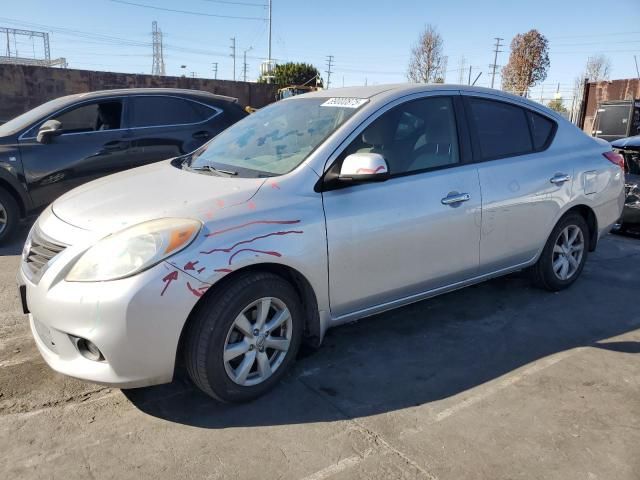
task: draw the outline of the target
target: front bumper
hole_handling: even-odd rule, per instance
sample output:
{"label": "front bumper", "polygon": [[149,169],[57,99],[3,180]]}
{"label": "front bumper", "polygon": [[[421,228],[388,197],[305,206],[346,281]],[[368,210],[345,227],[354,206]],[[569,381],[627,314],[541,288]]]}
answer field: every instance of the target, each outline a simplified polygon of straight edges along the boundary
{"label": "front bumper", "polygon": [[[106,282],[66,282],[64,278],[71,264],[87,248],[87,244],[71,246],[50,261],[45,272],[37,283],[32,283],[23,263],[18,276],[18,282],[25,285],[31,330],[38,349],[49,366],[60,373],[91,382],[112,386],[132,388],[172,381],[179,338],[186,319],[199,299],[193,292],[206,288],[205,284],[165,262],[130,278]],[[104,355],[104,361],[89,360],[82,355],[76,345],[76,338],[84,338],[94,343]],[[169,274],[172,281],[165,281]]]}

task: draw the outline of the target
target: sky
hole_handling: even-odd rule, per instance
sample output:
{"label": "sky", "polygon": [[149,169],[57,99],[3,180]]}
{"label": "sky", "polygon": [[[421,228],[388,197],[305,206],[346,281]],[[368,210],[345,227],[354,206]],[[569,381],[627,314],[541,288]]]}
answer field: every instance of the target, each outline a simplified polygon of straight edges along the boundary
{"label": "sky", "polygon": [[[480,73],[476,85],[489,86],[495,36],[505,39],[497,63],[504,66],[508,62],[509,45],[514,35],[535,28],[549,39],[551,65],[546,80],[531,90],[531,98],[549,100],[558,93],[569,103],[573,93],[574,79],[582,72],[589,55],[605,54],[612,60],[611,78],[636,78],[635,55],[640,59],[640,0],[543,0],[514,2],[493,0],[404,1],[326,0],[319,2],[272,0],[272,57],[278,61],[302,61],[311,63],[321,70],[326,83],[326,56],[333,55],[331,87],[405,82],[411,47],[427,23],[435,26],[444,39],[444,52],[448,59],[446,78],[447,83],[467,83],[469,65],[472,69],[472,81]],[[155,19],[163,33],[166,74],[214,78],[214,61],[218,64],[217,79],[232,79],[231,37],[236,39],[236,79],[243,79],[243,53],[247,50],[247,80],[257,79],[261,61],[267,57],[268,41],[267,0],[109,0],[22,0],[0,0],[0,26],[50,32],[51,57],[66,57],[70,68],[140,73],[152,73],[151,28]],[[9,38],[11,52],[24,56],[39,55],[42,50],[35,39],[23,38],[15,43]],[[6,39],[0,39],[0,55],[6,55]],[[462,56],[466,68],[461,76]]]}

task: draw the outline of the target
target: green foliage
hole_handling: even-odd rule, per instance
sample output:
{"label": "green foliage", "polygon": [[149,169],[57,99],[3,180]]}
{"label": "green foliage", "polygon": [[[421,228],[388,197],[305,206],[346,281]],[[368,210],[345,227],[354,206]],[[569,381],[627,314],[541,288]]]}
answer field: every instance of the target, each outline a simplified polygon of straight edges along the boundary
{"label": "green foliage", "polygon": [[548,107],[557,112],[562,113],[567,113],[568,111],[564,105],[563,106],[563,101],[561,97],[551,100],[547,105]]}
{"label": "green foliage", "polygon": [[[310,64],[293,62],[275,65],[274,73],[275,79],[274,83],[281,87],[292,86],[294,85],[299,86],[305,84],[309,86],[315,86],[316,84],[314,78],[318,75],[318,86],[322,86],[322,79],[317,68]],[[265,83],[266,79],[262,76],[258,80],[259,83]]]}

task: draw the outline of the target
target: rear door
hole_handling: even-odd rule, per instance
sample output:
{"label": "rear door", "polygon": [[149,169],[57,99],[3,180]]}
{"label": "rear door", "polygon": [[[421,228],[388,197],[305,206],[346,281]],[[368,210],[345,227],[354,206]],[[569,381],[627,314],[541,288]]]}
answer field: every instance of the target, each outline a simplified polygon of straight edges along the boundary
{"label": "rear door", "polygon": [[129,101],[131,106],[130,115],[132,142],[131,160],[137,165],[141,165],[162,160],[191,152],[215,136],[218,132],[215,128],[215,122],[210,121],[222,113],[221,109],[186,98],[162,95],[141,95],[131,97]]}
{"label": "rear door", "polygon": [[557,153],[549,148],[557,127],[554,120],[541,114],[495,98],[489,98],[468,93],[464,95],[466,108],[482,192],[482,232],[480,246],[480,270],[483,275],[530,261],[545,242],[550,229],[550,225],[564,205],[570,200],[574,173],[566,154]]}
{"label": "rear door", "polygon": [[[130,144],[126,134],[125,116],[125,103],[122,98],[106,98],[73,105],[39,122],[31,129],[23,134],[19,140],[26,181],[35,207],[47,204],[65,192],[83,183],[119,170],[126,164]],[[61,121],[63,134],[52,138],[50,143],[44,144],[37,142],[36,137],[39,126],[47,119],[53,119]]]}
{"label": "rear door", "polygon": [[[361,151],[381,153],[387,161],[392,178],[384,182],[361,184],[324,192],[323,198],[326,220],[329,263],[330,294],[332,315],[341,316],[421,294],[427,291],[473,277],[477,273],[479,250],[481,197],[476,165],[466,163],[466,152],[459,139],[455,95],[447,96],[431,96],[403,103],[379,116],[376,120],[354,132],[351,143],[337,158],[330,171],[337,169],[348,154]],[[461,201],[450,203],[457,195]]]}

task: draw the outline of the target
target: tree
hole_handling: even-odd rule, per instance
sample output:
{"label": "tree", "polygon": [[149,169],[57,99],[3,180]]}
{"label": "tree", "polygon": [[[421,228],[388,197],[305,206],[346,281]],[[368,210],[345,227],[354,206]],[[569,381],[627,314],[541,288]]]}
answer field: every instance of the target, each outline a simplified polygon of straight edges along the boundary
{"label": "tree", "polygon": [[[274,69],[274,83],[280,87],[297,85],[298,86],[305,84],[312,86],[316,86],[315,78],[317,78],[318,86],[322,86],[322,80],[320,76],[320,73],[317,68],[310,64],[291,62],[276,65]],[[261,75],[257,82],[265,83],[266,79]]]}
{"label": "tree", "polygon": [[435,27],[431,25],[427,25],[421,34],[418,41],[411,49],[411,57],[408,68],[407,74],[407,78],[410,82],[419,83],[437,83],[443,76],[442,68],[444,59],[443,54],[443,39]]}
{"label": "tree", "polygon": [[516,35],[511,42],[511,51],[508,64],[502,69],[502,83],[503,89],[522,96],[526,96],[529,88],[546,79],[548,69],[550,65],[548,53],[548,40],[541,34],[537,30],[533,29],[526,33]]}
{"label": "tree", "polygon": [[557,97],[549,102],[547,106],[553,110],[560,113],[567,113],[568,111],[566,107],[565,107],[563,103],[563,99],[561,97]]}
{"label": "tree", "polygon": [[594,82],[609,79],[611,67],[611,62],[608,56],[602,55],[596,55],[588,58],[584,73],[581,78],[586,79],[590,82]]}

